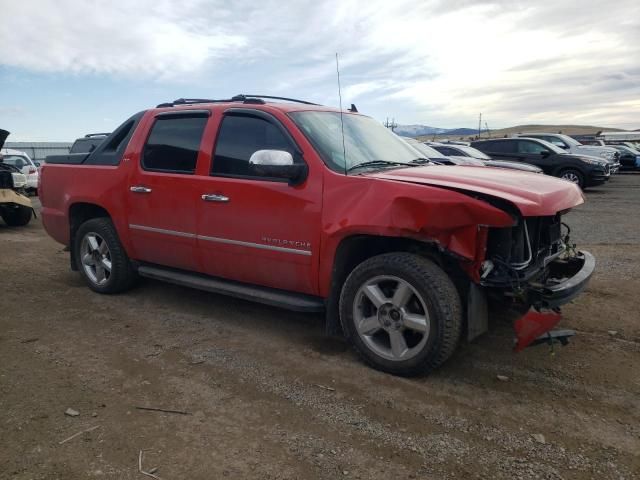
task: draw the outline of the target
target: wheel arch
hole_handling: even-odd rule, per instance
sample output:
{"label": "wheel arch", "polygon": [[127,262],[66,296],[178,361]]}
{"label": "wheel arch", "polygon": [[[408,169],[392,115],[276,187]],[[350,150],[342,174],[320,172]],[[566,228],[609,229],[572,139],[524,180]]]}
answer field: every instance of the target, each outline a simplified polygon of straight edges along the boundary
{"label": "wheel arch", "polygon": [[[75,236],[78,229],[84,222],[94,218],[107,218],[112,219],[112,217],[106,208],[98,204],[87,202],[75,202],[69,206],[68,214],[69,224],[69,248],[72,250],[75,243]],[[72,252],[71,250],[70,260],[71,269],[76,272],[78,268],[73,251]]]}
{"label": "wheel arch", "polygon": [[428,258],[442,268],[452,279],[463,299],[467,294],[469,278],[460,267],[456,258],[440,248],[436,241],[420,240],[404,237],[385,236],[366,234],[354,234],[342,239],[336,249],[333,261],[329,294],[326,301],[326,311],[325,330],[328,335],[340,335],[342,331],[338,305],[343,284],[355,267],[370,258],[381,254],[393,252],[408,252]]}

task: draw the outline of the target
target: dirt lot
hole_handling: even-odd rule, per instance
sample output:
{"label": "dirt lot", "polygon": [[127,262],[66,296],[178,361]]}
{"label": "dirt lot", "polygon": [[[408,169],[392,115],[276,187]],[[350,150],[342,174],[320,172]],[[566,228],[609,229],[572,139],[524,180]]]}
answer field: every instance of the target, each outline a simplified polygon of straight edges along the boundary
{"label": "dirt lot", "polygon": [[[121,296],[101,296],[91,292],[68,267],[68,255],[45,234],[38,220],[24,229],[10,229],[0,224],[0,479],[149,479],[138,472],[139,451],[144,450],[143,466],[163,479],[257,478],[262,479],[409,478],[640,479],[640,331],[638,294],[640,287],[640,175],[619,175],[604,187],[590,190],[587,204],[566,217],[574,227],[574,239],[597,256],[600,268],[587,293],[566,308],[563,326],[579,331],[573,343],[551,355],[547,347],[537,347],[516,355],[511,353],[512,331],[503,324],[472,345],[464,345],[446,366],[426,379],[398,379],[367,368],[342,341],[322,337],[322,319],[150,281]],[[136,406],[183,410],[187,415],[140,410]],[[96,425],[94,429],[61,444],[65,438]],[[73,418],[64,414],[69,407],[80,412]]]}

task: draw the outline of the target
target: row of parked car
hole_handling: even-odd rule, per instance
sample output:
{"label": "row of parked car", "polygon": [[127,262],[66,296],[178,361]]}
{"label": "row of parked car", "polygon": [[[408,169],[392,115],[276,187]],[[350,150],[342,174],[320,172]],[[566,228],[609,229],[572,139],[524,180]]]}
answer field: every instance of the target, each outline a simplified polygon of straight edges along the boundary
{"label": "row of parked car", "polygon": [[403,137],[405,141],[411,145],[425,157],[435,163],[446,165],[472,165],[514,169],[546,174],[565,179],[585,188],[603,184],[622,168],[640,169],[640,151],[630,144],[602,145],[584,145],[567,135],[548,133],[521,133],[509,138],[483,139],[472,142],[449,142],[445,143],[431,142],[424,143],[412,138]]}

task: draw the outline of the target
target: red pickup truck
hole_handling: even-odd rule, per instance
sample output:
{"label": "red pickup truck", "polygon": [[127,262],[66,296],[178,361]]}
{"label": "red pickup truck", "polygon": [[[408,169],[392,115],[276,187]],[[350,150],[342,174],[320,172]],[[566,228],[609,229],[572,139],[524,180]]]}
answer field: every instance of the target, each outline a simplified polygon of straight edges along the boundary
{"label": "red pickup truck", "polygon": [[491,168],[435,166],[378,122],[351,109],[343,111],[292,99],[240,95],[227,100],[178,100],[135,114],[114,131],[92,153],[49,157],[42,170],[40,189],[44,227],[55,240],[71,248],[71,269],[79,270],[89,287],[99,293],[118,293],[132,286],[139,275],[301,311],[325,311],[328,334],[343,332],[370,366],[395,374],[414,375],[433,370],[449,358],[462,338],[473,339],[488,329],[488,303],[528,313],[515,321],[517,350],[542,340],[565,339],[570,333],[551,331],[560,318],[557,308],[583,291],[595,267],[594,257],[571,246],[562,216],[585,201],[579,188],[569,182],[542,175]]}

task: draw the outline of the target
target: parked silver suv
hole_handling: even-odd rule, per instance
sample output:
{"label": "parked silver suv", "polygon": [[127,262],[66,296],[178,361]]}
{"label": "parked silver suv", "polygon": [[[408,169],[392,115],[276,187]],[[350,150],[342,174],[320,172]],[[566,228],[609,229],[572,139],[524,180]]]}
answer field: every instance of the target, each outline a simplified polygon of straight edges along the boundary
{"label": "parked silver suv", "polygon": [[584,145],[567,135],[551,133],[521,133],[514,135],[517,137],[522,137],[535,138],[544,140],[573,154],[592,156],[603,158],[609,162],[610,166],[610,170],[612,174],[617,172],[620,167],[620,155],[618,151],[612,147]]}

